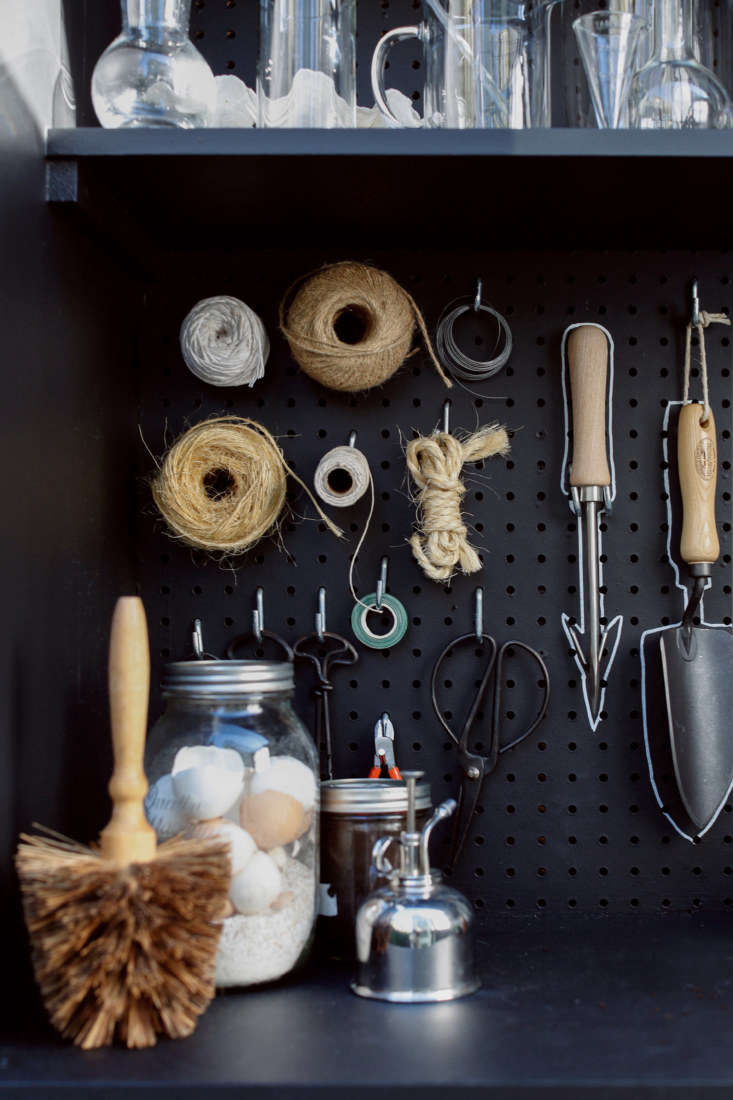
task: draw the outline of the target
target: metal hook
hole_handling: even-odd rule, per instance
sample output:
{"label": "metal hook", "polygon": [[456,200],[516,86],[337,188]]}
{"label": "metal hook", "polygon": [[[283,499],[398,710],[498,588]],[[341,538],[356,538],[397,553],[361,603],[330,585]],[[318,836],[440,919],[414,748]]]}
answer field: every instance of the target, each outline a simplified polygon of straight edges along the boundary
{"label": "metal hook", "polygon": [[443,404],[442,421],[442,429],[445,434],[450,433],[450,412],[452,403],[450,399],[446,399]]}
{"label": "metal hook", "polygon": [[388,556],[383,556],[381,560],[380,569],[380,574],[376,588],[376,600],[374,606],[377,611],[381,611],[383,599],[387,589],[388,567]]}
{"label": "metal hook", "polygon": [[194,620],[192,637],[194,654],[197,660],[205,660],[205,654],[204,649],[201,619],[198,618]]}
{"label": "metal hook", "polygon": [[349,435],[348,440],[348,446],[352,448],[356,447],[357,436],[357,432],[354,430],[352,430]]}
{"label": "metal hook", "polygon": [[695,279],[692,285],[692,324],[699,327],[700,322],[698,281]]}
{"label": "metal hook", "polygon": [[262,644],[262,632],[264,628],[263,591],[262,587],[256,588],[255,607],[252,611],[252,632],[258,644]]}
{"label": "metal hook", "polygon": [[318,608],[315,615],[315,629],[318,641],[322,644],[325,640],[326,624],[326,589],[322,585],[318,590]]}
{"label": "metal hook", "polygon": [[480,586],[476,588],[475,595],[474,622],[474,629],[477,642],[481,643],[483,636],[483,588]]}
{"label": "metal hook", "polygon": [[481,305],[482,295],[482,279],[478,277],[477,282],[477,286],[476,295],[474,301],[474,312],[478,313],[480,309]]}

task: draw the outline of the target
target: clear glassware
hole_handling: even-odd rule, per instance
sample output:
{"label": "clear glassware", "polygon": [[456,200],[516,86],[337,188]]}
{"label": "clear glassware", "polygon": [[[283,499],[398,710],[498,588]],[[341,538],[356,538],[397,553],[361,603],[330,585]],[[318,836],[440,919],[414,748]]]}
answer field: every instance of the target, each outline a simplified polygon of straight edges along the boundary
{"label": "clear glassware", "polygon": [[257,81],[259,123],[260,127],[325,128],[354,128],[356,124],[356,0],[260,0],[260,44]]}
{"label": "clear glassware", "polygon": [[318,758],[314,742],[292,708],[293,666],[289,662],[196,660],[168,664],[162,686],[167,707],[148,737],[145,766],[150,786],[145,803],[147,816],[160,841],[184,831],[187,835],[220,835],[230,843],[232,876],[228,909],[222,916],[222,931],[216,963],[216,985],[222,988],[258,984],[280,978],[304,961],[313,937],[319,876],[319,805]]}
{"label": "clear glassware", "polygon": [[461,128],[505,128],[544,127],[551,125],[550,68],[550,14],[558,0],[539,0],[532,5],[513,0],[423,0],[423,20],[421,24],[396,28],[383,36],[374,50],[371,72],[373,93],[380,109],[391,122],[399,125],[399,120],[390,109],[386,96],[385,71],[390,49],[398,42],[416,38],[422,44],[426,59],[423,125],[429,127]]}
{"label": "clear glassware", "polygon": [[730,125],[730,102],[724,87],[713,73],[697,60],[693,5],[691,0],[655,0],[653,7],[653,53],[650,61],[632,76],[629,94],[630,126],[638,128],[671,129],[725,128]]}
{"label": "clear glassware", "polygon": [[216,88],[212,71],[188,36],[190,0],[122,0],[122,32],[107,48],[97,61],[92,78],[92,98],[95,111],[102,126],[109,128],[153,127],[158,126],[186,128],[205,127],[210,123],[216,100]]}
{"label": "clear glassware", "polygon": [[639,46],[646,27],[644,20],[629,13],[610,11],[598,11],[581,16],[573,22],[573,27],[588,83],[598,128],[617,128],[628,125],[627,99],[631,75],[637,67]]}

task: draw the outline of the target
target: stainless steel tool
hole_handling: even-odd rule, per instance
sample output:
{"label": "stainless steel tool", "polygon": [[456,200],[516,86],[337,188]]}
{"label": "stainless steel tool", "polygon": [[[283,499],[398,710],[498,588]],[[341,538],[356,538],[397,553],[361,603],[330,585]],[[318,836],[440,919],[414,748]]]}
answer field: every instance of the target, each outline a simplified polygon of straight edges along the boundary
{"label": "stainless steel tool", "polygon": [[[420,832],[416,831],[416,784],[424,772],[404,772],[408,793],[407,827],[399,837],[387,836],[378,840],[373,849],[373,861],[376,872],[389,877],[389,884],[373,893],[359,909],[356,923],[357,973],[351,989],[362,997],[396,1002],[448,1001],[475,992],[479,985],[474,968],[473,915],[471,906],[463,895],[442,883],[442,875],[430,867],[428,850],[431,833],[437,824],[455,811],[456,803],[451,799],[441,804]],[[395,869],[387,858],[387,851],[394,841],[400,844],[400,867]]]}
{"label": "stainless steel tool", "polygon": [[582,678],[582,687],[590,728],[595,730],[600,720],[604,702],[606,682],[620,638],[623,617],[617,616],[609,623],[605,623],[602,592],[600,516],[610,511],[613,494],[611,469],[609,463],[611,428],[609,393],[609,345],[607,333],[599,325],[583,324],[569,330],[566,340],[567,366],[570,388],[570,402],[566,403],[567,419],[572,412],[572,456],[568,478],[571,507],[578,520],[579,620],[563,612],[561,622]]}

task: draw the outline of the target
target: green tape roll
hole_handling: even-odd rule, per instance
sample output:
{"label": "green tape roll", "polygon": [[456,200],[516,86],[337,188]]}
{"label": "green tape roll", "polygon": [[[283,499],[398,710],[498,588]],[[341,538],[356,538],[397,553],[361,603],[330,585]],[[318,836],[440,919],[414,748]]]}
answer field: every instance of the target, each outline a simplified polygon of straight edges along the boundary
{"label": "green tape roll", "polygon": [[406,633],[408,624],[408,617],[404,605],[395,597],[387,593],[382,596],[382,608],[392,615],[393,621],[391,629],[385,634],[374,634],[368,626],[369,613],[368,609],[375,606],[377,601],[376,592],[361,598],[361,602],[356,604],[352,610],[351,621],[352,631],[359,642],[372,649],[385,649],[390,648],[400,642]]}

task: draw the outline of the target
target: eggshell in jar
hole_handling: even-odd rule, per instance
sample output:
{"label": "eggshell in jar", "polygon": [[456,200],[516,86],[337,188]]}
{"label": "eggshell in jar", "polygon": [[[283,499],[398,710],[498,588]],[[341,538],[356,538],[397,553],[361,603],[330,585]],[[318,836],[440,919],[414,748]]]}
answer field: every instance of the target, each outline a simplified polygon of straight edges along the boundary
{"label": "eggshell in jar", "polygon": [[284,871],[288,861],[288,856],[283,847],[279,846],[269,851],[270,858],[274,861],[279,870]]}
{"label": "eggshell in jar", "polygon": [[230,898],[238,912],[244,915],[252,915],[268,909],[272,903],[282,892],[283,883],[281,874],[275,864],[265,852],[256,852],[242,871],[233,877],[230,886]]}
{"label": "eggshell in jar", "polygon": [[197,837],[217,837],[228,842],[232,877],[242,871],[257,850],[257,846],[249,833],[229,820],[216,819],[212,821],[198,822],[190,828],[189,835]]}
{"label": "eggshell in jar", "polygon": [[179,803],[188,820],[206,820],[218,817],[227,812],[240,796],[244,781],[244,764],[237,751],[209,746],[192,746],[179,749],[172,770],[172,783]]}
{"label": "eggshell in jar", "polygon": [[258,847],[266,851],[289,844],[303,833],[306,816],[302,804],[290,795],[274,790],[266,790],[261,793],[246,795],[242,800],[240,807],[240,824],[253,838]]}
{"label": "eggshell in jar", "polygon": [[147,819],[154,829],[159,839],[164,839],[172,837],[184,830],[187,823],[187,819],[177,799],[174,789],[171,775],[167,774],[160,777],[155,783],[150,786],[145,799],[145,811]]}
{"label": "eggshell in jar", "polygon": [[249,793],[253,795],[259,794],[267,790],[277,791],[295,798],[306,810],[312,809],[315,803],[317,787],[315,775],[309,767],[293,757],[284,756],[280,757],[270,757],[268,767],[256,771],[249,781]]}

